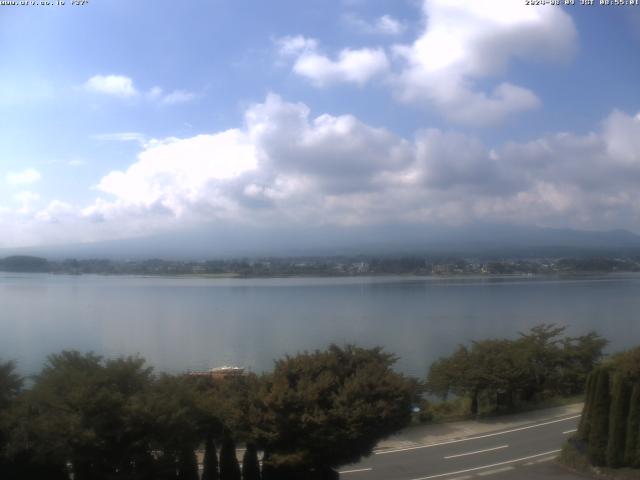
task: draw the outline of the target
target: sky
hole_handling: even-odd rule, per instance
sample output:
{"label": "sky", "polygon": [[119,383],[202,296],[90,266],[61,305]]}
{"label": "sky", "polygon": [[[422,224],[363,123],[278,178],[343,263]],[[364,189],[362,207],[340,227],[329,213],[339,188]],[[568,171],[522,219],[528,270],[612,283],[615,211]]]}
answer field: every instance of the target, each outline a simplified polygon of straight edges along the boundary
{"label": "sky", "polygon": [[82,5],[53,0],[46,5],[0,5],[0,247],[65,244],[137,237],[207,226],[220,231],[279,229],[290,231],[320,227],[338,231],[361,226],[500,224],[602,230],[623,228],[640,234],[640,6],[526,5],[525,0],[235,0],[135,0],[90,0]]}

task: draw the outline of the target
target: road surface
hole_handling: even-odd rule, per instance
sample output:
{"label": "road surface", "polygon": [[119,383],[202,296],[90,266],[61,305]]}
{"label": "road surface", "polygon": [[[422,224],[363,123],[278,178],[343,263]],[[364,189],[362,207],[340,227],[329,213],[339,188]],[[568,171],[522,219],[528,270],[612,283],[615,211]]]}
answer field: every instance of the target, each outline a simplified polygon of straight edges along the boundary
{"label": "road surface", "polygon": [[532,424],[509,429],[423,445],[379,451],[359,463],[341,469],[341,480],[466,480],[488,478],[499,480],[516,478],[521,479],[582,478],[564,472],[552,463],[570,434],[574,433],[579,420],[579,415],[572,415],[565,417],[539,421]]}

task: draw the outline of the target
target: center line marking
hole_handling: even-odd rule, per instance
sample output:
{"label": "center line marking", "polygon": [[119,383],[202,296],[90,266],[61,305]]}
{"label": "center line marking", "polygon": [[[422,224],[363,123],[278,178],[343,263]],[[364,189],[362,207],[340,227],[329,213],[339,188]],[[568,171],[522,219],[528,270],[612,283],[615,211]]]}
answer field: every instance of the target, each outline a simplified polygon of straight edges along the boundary
{"label": "center line marking", "polygon": [[466,473],[474,471],[482,470],[501,466],[506,465],[544,456],[546,456],[558,453],[561,451],[560,449],[542,453],[520,458],[488,465],[461,470],[457,471],[416,478],[411,480],[427,480]]}
{"label": "center line marking", "polygon": [[562,432],[563,434],[564,435],[576,432],[578,430],[576,429],[573,429],[569,430]]}
{"label": "center line marking", "polygon": [[342,471],[338,472],[340,474],[359,473],[360,472],[372,471],[372,468],[361,468],[363,469],[358,469]]}
{"label": "center line marking", "polygon": [[452,455],[448,456],[445,456],[444,459],[450,459],[457,458],[465,456],[477,454],[493,451],[502,449],[507,448],[510,446],[508,445],[502,445],[495,447],[481,450],[470,452],[459,454]]}
{"label": "center line marking", "polygon": [[579,415],[575,415],[573,416],[564,418],[545,422],[538,424],[515,428],[509,430],[497,432],[481,435],[435,443],[397,449],[374,452],[375,455],[381,455],[427,448],[469,441],[491,437],[520,431],[535,428],[566,421],[582,417]]}

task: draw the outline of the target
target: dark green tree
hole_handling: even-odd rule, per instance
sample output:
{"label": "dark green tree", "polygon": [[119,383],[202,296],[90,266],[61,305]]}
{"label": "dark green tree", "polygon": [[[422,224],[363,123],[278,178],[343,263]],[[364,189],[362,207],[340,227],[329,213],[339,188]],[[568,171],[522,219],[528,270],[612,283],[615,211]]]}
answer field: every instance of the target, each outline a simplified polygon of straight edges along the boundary
{"label": "dark green tree", "polygon": [[591,413],[589,438],[587,451],[588,457],[591,463],[597,466],[602,466],[606,465],[607,440],[609,431],[610,391],[610,374],[608,368],[600,368],[598,371],[595,386],[595,391],[593,401],[593,409]]}
{"label": "dark green tree", "polygon": [[205,445],[205,450],[203,462],[203,469],[202,480],[217,480],[219,479],[217,454],[215,445],[213,435],[209,434],[206,438]]}
{"label": "dark green tree", "polygon": [[226,432],[223,437],[220,455],[220,480],[241,480],[241,473],[239,464],[237,458],[235,444],[229,432]]}
{"label": "dark green tree", "polygon": [[555,388],[555,392],[566,395],[574,395],[584,392],[587,377],[602,359],[603,355],[603,351],[608,342],[595,332],[589,332],[588,334],[577,337],[567,337],[562,340],[562,349],[561,362],[559,366],[559,379]]}
{"label": "dark green tree", "polygon": [[527,364],[526,384],[523,393],[525,400],[530,400],[548,390],[557,390],[561,377],[559,369],[563,361],[563,351],[561,347],[562,337],[567,327],[550,324],[542,324],[532,328],[526,333],[522,333],[518,343],[518,351],[528,359]]}
{"label": "dark green tree", "polygon": [[616,374],[613,379],[613,385],[611,395],[611,403],[609,419],[609,426],[608,441],[606,457],[608,466],[614,468],[620,468],[624,463],[624,459],[626,435],[626,430],[628,419],[630,395],[631,393],[627,378],[621,374]]}
{"label": "dark green tree", "polygon": [[640,467],[640,383],[636,383],[633,388],[630,399],[630,407],[627,422],[625,447],[624,456],[624,464],[631,467]]}
{"label": "dark green tree", "polygon": [[9,360],[8,362],[0,363],[0,411],[6,410],[14,402],[21,391],[23,386],[23,378],[15,372],[16,366],[15,362]]}
{"label": "dark green tree", "polygon": [[596,372],[591,372],[587,378],[586,385],[586,394],[585,401],[576,437],[583,441],[587,441],[589,437],[590,426],[590,422],[592,415],[593,403],[595,388]]}
{"label": "dark green tree", "polygon": [[340,347],[333,345],[326,350],[286,357],[277,361],[273,373],[265,379],[261,396],[263,404],[263,419],[258,437],[261,443],[270,453],[268,464],[279,471],[292,470],[299,472],[320,472],[359,460],[362,456],[370,454],[379,440],[397,431],[409,422],[413,384],[401,375],[394,372],[391,368],[396,358],[378,348],[365,349],[352,346]]}
{"label": "dark green tree", "polygon": [[242,476],[243,480],[260,480],[260,469],[256,446],[252,443],[248,443],[243,457],[243,461]]}
{"label": "dark green tree", "polygon": [[199,480],[197,458],[194,450],[185,447],[180,453],[178,459],[178,471],[177,480]]}
{"label": "dark green tree", "polygon": [[449,392],[470,398],[470,413],[473,417],[479,413],[480,400],[483,396],[488,399],[494,409],[512,409],[519,393],[526,386],[527,358],[516,342],[508,340],[484,340],[473,342],[470,349],[462,345],[449,357],[443,358],[435,362],[429,372],[427,379],[427,388],[431,393],[438,394],[445,399]]}

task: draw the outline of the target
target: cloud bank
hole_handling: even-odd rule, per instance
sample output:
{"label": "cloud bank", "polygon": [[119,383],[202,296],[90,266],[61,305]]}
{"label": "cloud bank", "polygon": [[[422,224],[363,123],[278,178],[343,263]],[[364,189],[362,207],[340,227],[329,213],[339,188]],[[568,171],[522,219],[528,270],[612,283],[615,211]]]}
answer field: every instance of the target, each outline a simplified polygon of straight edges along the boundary
{"label": "cloud bank", "polygon": [[[542,104],[536,93],[526,87],[497,79],[507,73],[509,65],[515,60],[531,62],[563,62],[569,60],[577,48],[577,31],[570,16],[559,8],[535,8],[510,0],[424,0],[422,7],[424,26],[417,38],[410,44],[396,44],[385,50],[379,47],[354,49],[345,48],[334,58],[319,52],[317,40],[288,36],[280,45],[280,52],[293,57],[292,71],[319,87],[340,83],[352,83],[360,86],[380,78],[399,102],[438,109],[451,122],[475,126],[489,126],[500,122],[510,115],[537,108]],[[391,31],[393,23],[391,17],[380,17],[378,26],[387,26]],[[362,28],[373,26],[354,19]]]}
{"label": "cloud bank", "polygon": [[145,142],[136,160],[127,169],[109,172],[95,185],[99,196],[91,205],[80,206],[54,201],[38,209],[33,204],[39,198],[27,193],[20,198],[24,211],[0,209],[0,226],[14,225],[2,241],[5,246],[31,243],[85,241],[141,235],[187,225],[210,224],[254,226],[335,226],[431,223],[458,224],[475,221],[599,229],[640,227],[640,192],[636,189],[640,178],[640,116],[613,110],[593,132],[582,135],[566,132],[543,136],[524,143],[511,142],[491,149],[474,136],[440,129],[422,129],[412,138],[403,138],[384,128],[369,125],[350,115],[314,115],[303,103],[291,103],[272,93],[262,102],[247,108],[242,127],[185,138],[170,138]]}

